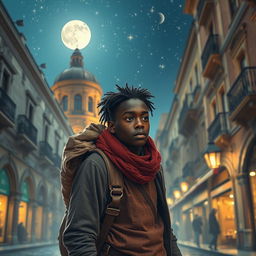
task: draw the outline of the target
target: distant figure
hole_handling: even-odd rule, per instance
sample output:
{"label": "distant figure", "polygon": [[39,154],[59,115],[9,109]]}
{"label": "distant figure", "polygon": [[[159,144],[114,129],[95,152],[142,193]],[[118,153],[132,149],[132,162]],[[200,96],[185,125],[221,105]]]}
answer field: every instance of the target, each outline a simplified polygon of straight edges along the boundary
{"label": "distant figure", "polygon": [[17,230],[17,235],[19,243],[23,243],[27,241],[27,233],[26,229],[21,221],[18,225]]}
{"label": "distant figure", "polygon": [[198,247],[200,247],[200,236],[202,232],[202,223],[203,225],[201,217],[196,214],[194,219],[192,223],[193,230],[195,235],[195,242]]}
{"label": "distant figure", "polygon": [[209,231],[211,235],[212,233],[212,240],[211,240],[208,248],[217,250],[217,242],[218,236],[220,233],[220,226],[218,221],[215,215],[216,215],[217,210],[214,208],[213,208],[210,213],[209,216]]}

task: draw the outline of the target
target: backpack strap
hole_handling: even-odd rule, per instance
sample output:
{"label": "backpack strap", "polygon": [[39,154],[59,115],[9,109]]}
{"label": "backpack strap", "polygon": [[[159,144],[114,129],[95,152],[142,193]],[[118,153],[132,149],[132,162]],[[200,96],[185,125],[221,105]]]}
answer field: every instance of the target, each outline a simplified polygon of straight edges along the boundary
{"label": "backpack strap", "polygon": [[108,172],[108,184],[110,192],[111,201],[107,206],[106,210],[105,211],[105,216],[102,223],[100,233],[98,237],[96,245],[98,253],[99,254],[104,244],[109,230],[113,223],[115,218],[119,215],[120,211],[120,202],[123,195],[123,190],[124,184],[123,175],[115,166],[109,159],[103,151],[97,148],[92,151],[95,152],[99,153],[102,157],[106,165]]}

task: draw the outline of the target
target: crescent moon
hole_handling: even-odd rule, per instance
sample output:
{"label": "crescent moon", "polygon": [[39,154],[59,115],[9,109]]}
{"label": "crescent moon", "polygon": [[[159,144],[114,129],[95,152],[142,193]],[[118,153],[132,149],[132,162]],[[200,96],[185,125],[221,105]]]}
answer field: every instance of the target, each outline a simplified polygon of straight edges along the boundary
{"label": "crescent moon", "polygon": [[160,19],[159,25],[164,23],[165,19],[165,17],[163,13],[159,12],[158,15],[159,13]]}

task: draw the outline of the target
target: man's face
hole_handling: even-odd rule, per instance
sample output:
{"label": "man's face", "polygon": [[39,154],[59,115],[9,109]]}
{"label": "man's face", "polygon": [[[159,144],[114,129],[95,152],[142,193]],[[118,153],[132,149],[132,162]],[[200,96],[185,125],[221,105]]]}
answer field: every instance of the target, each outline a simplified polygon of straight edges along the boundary
{"label": "man's face", "polygon": [[149,120],[149,113],[148,108],[142,100],[138,99],[130,99],[123,102],[117,107],[115,115],[115,120],[109,123],[109,131],[113,134],[125,145],[134,153],[138,153],[140,149],[144,146],[147,140],[149,132],[150,125]]}

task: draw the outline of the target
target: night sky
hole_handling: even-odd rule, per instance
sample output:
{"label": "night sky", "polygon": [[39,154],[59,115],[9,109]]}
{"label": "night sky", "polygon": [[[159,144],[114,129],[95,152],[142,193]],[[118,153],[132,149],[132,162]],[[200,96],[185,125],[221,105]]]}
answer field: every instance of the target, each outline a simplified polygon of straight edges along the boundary
{"label": "night sky", "polygon": [[[61,29],[70,20],[81,20],[89,26],[92,36],[89,45],[81,51],[84,57],[85,68],[93,73],[105,92],[114,90],[115,84],[123,85],[127,83],[131,85],[140,86],[149,89],[155,97],[154,101],[156,109],[151,120],[151,130],[150,135],[154,138],[161,113],[169,111],[172,98],[172,89],[182,57],[192,18],[182,13],[185,0],[80,0],[2,0],[5,6],[14,21],[24,19],[24,27],[17,27],[18,30],[24,34],[27,40],[27,44],[38,65],[46,62],[46,67],[43,71],[49,86],[52,86],[56,76],[69,66],[70,57],[73,51],[65,47],[61,39]],[[160,13],[164,13],[165,21],[160,25]]]}

